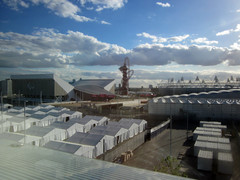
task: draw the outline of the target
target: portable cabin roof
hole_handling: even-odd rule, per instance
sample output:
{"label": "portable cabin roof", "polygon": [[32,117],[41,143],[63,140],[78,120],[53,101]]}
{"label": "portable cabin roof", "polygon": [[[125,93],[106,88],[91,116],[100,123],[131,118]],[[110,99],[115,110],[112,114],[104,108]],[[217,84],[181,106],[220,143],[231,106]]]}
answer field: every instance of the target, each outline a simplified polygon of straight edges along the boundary
{"label": "portable cabin roof", "polygon": [[55,122],[54,122],[50,125],[48,126],[51,127],[61,129],[65,129],[66,130],[70,128],[70,127],[74,125],[74,123],[61,122],[57,121]]}
{"label": "portable cabin roof", "polygon": [[[51,127],[45,127],[33,126],[31,127],[25,131],[27,135],[38,136],[38,137],[42,137],[46,135],[52,131],[54,131],[55,128]],[[21,133],[24,133],[24,131],[21,131]]]}
{"label": "portable cabin roof", "polygon": [[109,119],[107,117],[103,116],[97,116],[87,115],[82,118],[83,119],[92,119],[93,120],[100,121],[104,119]]}
{"label": "portable cabin roof", "polygon": [[0,135],[0,139],[3,140],[11,140],[17,142],[24,138],[24,135],[11,133],[3,133],[1,134]]}
{"label": "portable cabin roof", "polygon": [[67,142],[71,142],[79,144],[87,145],[92,146],[96,146],[104,137],[104,135],[93,134],[85,133],[78,132],[76,133],[71,137],[67,139]]}
{"label": "portable cabin roof", "polygon": [[50,142],[46,143],[44,147],[46,147],[46,148],[60,151],[73,154],[79,149],[83,146],[80,145],[72,144],[64,142],[54,141],[48,141]]}

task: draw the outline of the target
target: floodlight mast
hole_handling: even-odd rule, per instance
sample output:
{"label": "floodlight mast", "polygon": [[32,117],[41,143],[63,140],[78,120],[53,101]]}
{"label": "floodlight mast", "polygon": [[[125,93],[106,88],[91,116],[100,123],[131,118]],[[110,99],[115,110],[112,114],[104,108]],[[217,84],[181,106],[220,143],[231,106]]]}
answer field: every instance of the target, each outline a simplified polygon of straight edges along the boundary
{"label": "floodlight mast", "polygon": [[123,67],[122,65],[119,69],[122,73],[123,74],[122,81],[121,80],[122,85],[120,90],[120,94],[123,95],[128,95],[129,85],[129,80],[132,76],[134,73],[134,71],[132,70],[130,70],[130,62],[128,57],[126,57],[124,61]]}

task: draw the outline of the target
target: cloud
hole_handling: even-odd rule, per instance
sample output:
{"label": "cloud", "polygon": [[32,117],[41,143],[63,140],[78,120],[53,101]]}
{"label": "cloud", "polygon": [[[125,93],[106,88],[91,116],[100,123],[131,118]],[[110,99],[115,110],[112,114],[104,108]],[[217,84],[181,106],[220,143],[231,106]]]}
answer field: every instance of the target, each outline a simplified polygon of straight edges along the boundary
{"label": "cloud", "polygon": [[109,0],[111,1],[107,0],[80,0],[80,1],[83,7],[86,3],[90,3],[96,6],[96,11],[101,11],[105,9],[111,9],[116,10],[123,7],[128,1],[126,0]]}
{"label": "cloud", "polygon": [[239,32],[240,30],[240,24],[237,24],[235,29],[231,29],[222,31],[217,33],[216,36],[220,36],[227,35],[234,32]]}
{"label": "cloud", "polygon": [[188,35],[184,35],[182,36],[176,36],[169,38],[169,41],[178,42],[180,42],[188,38],[190,36]]}
{"label": "cloud", "polygon": [[4,0],[2,1],[12,9],[18,11],[19,9],[19,5],[21,7],[28,8],[29,6],[29,4],[22,0]]}
{"label": "cloud", "polygon": [[150,35],[149,33],[144,32],[142,33],[138,33],[137,36],[140,37],[144,37],[152,40],[153,43],[164,43],[169,41],[172,42],[180,42],[188,38],[190,36],[188,35],[179,36],[175,36],[168,38],[158,37],[154,35]]}
{"label": "cloud", "polygon": [[52,11],[57,15],[61,17],[74,19],[75,20],[79,22],[83,22],[94,21],[96,20],[87,17],[78,15],[79,12],[81,11],[80,8],[76,5],[67,0],[28,0],[27,2],[22,0],[4,0],[3,2],[10,7],[15,10],[19,10],[19,6],[20,7],[28,8],[30,5],[28,4],[30,3],[33,5],[37,5],[41,4]]}
{"label": "cloud", "polygon": [[239,46],[233,45],[234,48],[230,49],[206,45],[192,45],[170,44],[166,45],[157,43],[151,44],[141,44],[134,48],[129,50],[115,44],[111,44],[99,41],[99,40],[91,36],[89,36],[77,31],[69,31],[65,34],[60,33],[53,29],[40,29],[29,35],[11,32],[0,32],[0,67],[7,67],[11,68],[24,67],[33,68],[46,67],[44,68],[52,67],[61,68],[59,67],[76,66],[76,67],[83,66],[101,65],[103,66],[116,65],[120,66],[127,55],[130,59],[132,65],[145,65],[149,66],[164,65],[172,63],[183,65],[189,64],[194,65],[211,66],[220,64],[227,61],[230,66],[235,65],[240,65],[240,53]]}
{"label": "cloud", "polygon": [[240,9],[239,9],[235,11],[238,13],[240,13]]}
{"label": "cloud", "polygon": [[101,24],[111,25],[111,23],[105,21],[101,21]]}
{"label": "cloud", "polygon": [[168,3],[156,2],[157,5],[164,7],[170,7],[172,6]]}
{"label": "cloud", "polygon": [[218,41],[208,41],[208,39],[204,37],[205,38],[198,38],[190,41],[192,42],[190,43],[203,44],[209,45],[214,44],[218,44]]}

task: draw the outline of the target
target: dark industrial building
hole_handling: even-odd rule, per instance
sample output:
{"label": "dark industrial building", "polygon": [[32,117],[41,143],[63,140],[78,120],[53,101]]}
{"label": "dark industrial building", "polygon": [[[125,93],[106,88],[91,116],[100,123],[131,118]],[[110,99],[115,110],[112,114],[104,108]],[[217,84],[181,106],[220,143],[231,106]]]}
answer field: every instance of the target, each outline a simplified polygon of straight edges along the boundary
{"label": "dark industrial building", "polygon": [[[51,101],[56,100],[60,101],[67,100],[74,96],[74,92],[73,91],[74,87],[65,81],[53,74],[29,74],[25,75],[11,75],[10,80],[7,81],[11,81],[12,94],[18,96],[31,99],[33,100],[36,99],[41,99],[44,101]],[[5,85],[5,89],[10,87],[9,82],[7,88]]]}

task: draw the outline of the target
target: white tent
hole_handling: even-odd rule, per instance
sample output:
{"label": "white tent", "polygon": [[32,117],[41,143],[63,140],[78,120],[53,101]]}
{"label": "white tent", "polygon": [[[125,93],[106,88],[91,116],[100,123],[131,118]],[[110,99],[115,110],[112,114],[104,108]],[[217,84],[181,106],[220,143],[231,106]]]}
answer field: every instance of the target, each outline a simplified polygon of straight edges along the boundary
{"label": "white tent", "polygon": [[85,133],[89,131],[94,127],[97,126],[98,122],[99,121],[93,120],[89,120],[85,119],[84,121],[84,119],[74,118],[69,121],[73,121],[84,126],[84,131]]}
{"label": "white tent", "polygon": [[66,138],[68,138],[75,134],[77,132],[83,132],[83,125],[81,125],[77,123],[70,121],[66,122],[55,122],[48,127],[52,127],[60,129],[64,129],[66,132]]}
{"label": "white tent", "polygon": [[139,133],[143,132],[147,127],[147,121],[146,121],[142,119],[129,119],[123,118],[121,119],[120,119],[119,123],[126,122],[131,122],[137,124],[138,124],[139,128]]}
{"label": "white tent", "polygon": [[105,145],[104,142],[105,140],[104,135],[91,134],[87,133],[77,133],[68,139],[67,138],[67,142],[70,142],[79,144],[88,146],[92,146],[94,149],[93,158],[94,158],[102,154],[103,153],[104,145]]}
{"label": "white tent", "polygon": [[94,148],[90,146],[86,146],[80,145],[64,142],[54,141],[49,141],[44,147],[46,148],[55,150],[64,152],[86,157],[91,158],[93,157],[93,152]]}
{"label": "white tent", "polygon": [[8,118],[8,120],[10,123],[9,131],[12,132],[17,132],[25,129],[25,128],[27,129],[34,125],[34,124],[38,122],[38,120],[36,119],[20,117],[14,116],[16,117]]}
{"label": "white tent", "polygon": [[109,120],[110,119],[104,116],[95,116],[87,115],[82,119],[87,120],[94,120],[98,121],[98,125],[107,125]]}
{"label": "white tent", "polygon": [[116,127],[112,126],[96,126],[96,127],[89,131],[89,133],[94,134],[106,135],[114,137],[114,145],[116,145],[122,142],[128,138],[128,130],[119,126]]}
{"label": "white tent", "polygon": [[52,140],[62,140],[66,139],[66,134],[64,130],[59,129],[50,127],[45,127],[33,126],[31,127],[25,131],[21,131],[20,133],[32,136],[36,136],[41,138],[39,145],[40,146],[41,146],[48,142]]}
{"label": "white tent", "polygon": [[28,119],[34,120],[38,120],[36,123],[37,126],[48,126],[57,120],[56,117],[49,115],[42,115],[38,114],[34,114]]}
{"label": "white tent", "polygon": [[23,143],[39,146],[40,140],[41,138],[39,137],[26,135],[25,137],[23,134],[17,133],[3,133],[1,134],[0,135],[0,139],[9,140],[21,143],[23,144]]}

